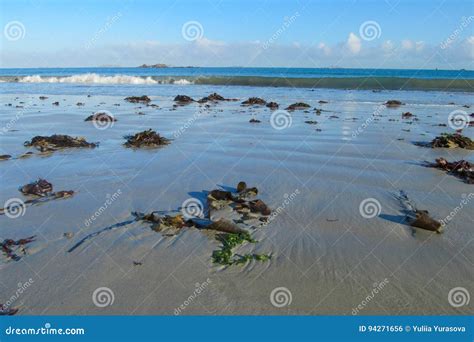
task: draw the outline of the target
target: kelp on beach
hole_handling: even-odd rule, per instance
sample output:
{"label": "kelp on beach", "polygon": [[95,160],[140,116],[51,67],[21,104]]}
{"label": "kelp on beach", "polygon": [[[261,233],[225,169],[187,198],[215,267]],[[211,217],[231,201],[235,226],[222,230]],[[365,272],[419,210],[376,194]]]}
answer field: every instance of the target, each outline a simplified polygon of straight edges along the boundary
{"label": "kelp on beach", "polygon": [[450,162],[443,158],[437,158],[434,163],[426,162],[427,167],[435,168],[446,171],[449,174],[453,175],[458,178],[459,178],[468,184],[474,184],[474,168],[472,164],[466,160],[462,160]]}
{"label": "kelp on beach", "polygon": [[[218,232],[216,239],[221,242],[221,248],[212,252],[212,259],[214,263],[228,266],[236,264],[243,264],[251,260],[262,261],[268,261],[272,256],[265,254],[238,254],[234,250],[245,242],[258,243],[251,236],[251,230],[258,227],[253,221],[247,224],[243,222],[256,219],[260,224],[267,221],[268,216],[272,212],[261,199],[253,199],[259,191],[254,187],[248,189],[245,182],[239,182],[235,192],[217,189],[208,192],[207,220],[203,220],[198,216],[185,218],[182,214],[166,214],[155,211],[148,213],[132,212],[132,219],[114,224],[87,235],[73,245],[68,251],[70,253],[74,251],[84,243],[93,238],[106,232],[118,229],[134,222],[140,221],[150,226],[152,230],[161,234],[165,237],[175,236],[183,230],[192,228],[201,230]],[[238,218],[220,218],[214,219],[213,212],[220,212],[224,207],[228,207],[238,214]],[[186,213],[187,208],[181,208],[182,212]],[[248,207],[249,211],[243,209]],[[248,215],[251,211],[252,217]],[[239,223],[244,223],[242,227]]]}
{"label": "kelp on beach", "polygon": [[34,147],[43,152],[50,152],[66,148],[94,148],[98,146],[98,143],[93,143],[87,142],[84,137],[74,137],[67,135],[54,134],[50,136],[36,136],[29,141],[25,141],[24,145],[28,147]]}
{"label": "kelp on beach", "polygon": [[31,237],[23,238],[18,240],[8,239],[2,240],[4,241],[0,243],[0,247],[4,255],[9,259],[15,261],[19,261],[23,256],[27,255],[27,248],[26,246],[35,240],[36,236],[29,236]]}
{"label": "kelp on beach", "polygon": [[158,133],[151,129],[150,129],[131,135],[125,137],[127,141],[124,144],[124,146],[129,147],[138,148],[143,147],[147,147],[151,148],[169,144],[170,140],[161,136]]}

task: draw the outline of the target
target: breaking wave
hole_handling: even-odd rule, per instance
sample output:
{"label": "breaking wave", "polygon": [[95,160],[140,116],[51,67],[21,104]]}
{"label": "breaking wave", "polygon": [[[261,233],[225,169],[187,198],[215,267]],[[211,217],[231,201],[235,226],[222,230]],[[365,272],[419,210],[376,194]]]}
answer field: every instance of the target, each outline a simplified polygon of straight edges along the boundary
{"label": "breaking wave", "polygon": [[38,75],[20,76],[0,76],[0,82],[43,83],[72,83],[95,84],[126,84],[149,85],[164,84],[187,85],[197,84],[208,85],[279,87],[322,88],[371,90],[398,90],[453,91],[474,92],[474,79],[434,79],[391,77],[330,77],[308,78],[275,77],[255,76],[153,76],[115,75],[102,75],[94,73],[86,73],[67,76],[42,76]]}
{"label": "breaking wave", "polygon": [[113,84],[155,84],[158,82],[149,77],[144,78],[140,77],[123,75],[107,76],[103,76],[96,74],[93,73],[89,74],[85,74],[75,75],[63,77],[45,76],[41,76],[37,75],[21,77],[18,82],[29,83],[82,83]]}
{"label": "breaking wave", "polygon": [[93,73],[88,73],[86,74],[80,74],[76,75],[59,77],[55,76],[43,76],[35,75],[19,77],[12,81],[24,83],[73,83],[96,84],[135,84],[139,85],[148,84],[174,84],[185,85],[192,84],[191,80],[181,79],[176,80],[171,78],[167,79],[159,79],[149,76],[145,77],[125,75],[105,76]]}

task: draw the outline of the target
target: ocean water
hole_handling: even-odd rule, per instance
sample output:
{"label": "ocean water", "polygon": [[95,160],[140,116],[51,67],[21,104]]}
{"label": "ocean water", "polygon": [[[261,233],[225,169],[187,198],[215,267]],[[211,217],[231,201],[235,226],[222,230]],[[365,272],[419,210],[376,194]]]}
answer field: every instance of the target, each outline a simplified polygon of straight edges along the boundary
{"label": "ocean water", "polygon": [[258,86],[287,87],[384,90],[382,89],[399,90],[432,90],[461,91],[470,92],[474,91],[474,71],[466,70],[408,70],[386,69],[296,68],[247,68],[233,67],[217,68],[203,67],[135,68],[52,68],[0,69],[0,83],[66,83],[89,84],[144,84],[148,85],[165,84],[174,84],[189,85],[196,84],[219,85]]}

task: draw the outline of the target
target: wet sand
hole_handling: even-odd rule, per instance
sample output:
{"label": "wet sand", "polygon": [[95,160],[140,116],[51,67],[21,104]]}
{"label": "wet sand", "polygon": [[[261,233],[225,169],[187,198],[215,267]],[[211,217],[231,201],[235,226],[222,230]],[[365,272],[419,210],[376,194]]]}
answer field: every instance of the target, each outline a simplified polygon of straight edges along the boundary
{"label": "wet sand", "polygon": [[[191,86],[92,87],[44,85],[28,92],[20,85],[1,97],[1,128],[13,121],[12,130],[1,135],[1,154],[19,155],[29,150],[22,143],[37,135],[66,134],[101,143],[97,149],[73,149],[55,152],[49,155],[0,162],[1,184],[0,203],[14,197],[26,199],[17,188],[41,177],[53,183],[55,190],[75,190],[74,197],[28,207],[23,216],[15,219],[1,216],[0,240],[37,235],[37,240],[27,247],[28,254],[18,262],[0,258],[0,303],[5,303],[16,291],[19,283],[35,280],[11,305],[20,309],[18,314],[67,315],[103,314],[170,315],[194,293],[197,284],[210,283],[179,314],[333,314],[350,315],[381,281],[388,283],[360,310],[358,314],[469,314],[473,303],[456,309],[448,303],[448,292],[455,287],[463,287],[474,293],[472,267],[474,258],[472,201],[459,211],[441,234],[412,228],[399,222],[403,219],[395,194],[404,189],[420,209],[427,209],[436,219],[444,219],[472,191],[471,186],[439,170],[423,167],[422,163],[442,156],[450,161],[462,159],[473,161],[472,151],[456,149],[433,149],[417,146],[412,142],[429,141],[442,132],[453,132],[447,124],[449,112],[461,109],[471,114],[472,96],[465,93],[320,90],[273,88]],[[66,252],[82,238],[105,227],[132,219],[132,211],[176,210],[190,197],[205,198],[205,192],[221,186],[232,187],[242,180],[259,189],[259,197],[273,209],[286,206],[267,226],[255,229],[251,235],[260,242],[243,246],[238,252],[271,253],[271,260],[227,267],[213,264],[211,254],[219,245],[213,232],[186,229],[175,236],[164,236],[140,221],[108,231],[88,241],[72,252]],[[292,112],[292,125],[278,131],[270,125],[271,110],[264,107],[243,107],[239,104],[251,95],[280,103],[281,109],[295,102],[307,102],[311,107],[309,114],[299,110]],[[130,149],[123,146],[124,136],[151,128],[173,141],[168,145],[157,149]],[[185,94],[197,99],[214,92],[242,101],[211,104],[209,108],[195,103],[172,110],[174,95]],[[112,127],[100,131],[84,119],[98,110],[109,110],[117,120]],[[115,295],[113,304],[102,309],[93,304],[92,294],[98,287],[109,287]],[[375,198],[381,205],[380,215],[370,219],[360,216],[359,205],[366,198]],[[280,308],[272,305],[270,294],[276,287],[286,287],[291,293],[291,304]],[[359,133],[355,133],[382,103],[392,98],[407,103],[401,107],[378,109],[378,116]],[[147,94],[159,108],[124,102],[125,96]],[[88,226],[85,222],[118,191],[120,195]],[[408,111],[418,116],[419,121],[402,119],[401,114]],[[464,129],[465,136],[473,138],[473,127]],[[296,191],[297,195],[286,205],[284,200]],[[262,123],[248,123],[253,116]],[[326,110],[316,116],[314,108]],[[319,122],[315,125],[304,123],[310,120]],[[63,233],[74,233],[70,239]]]}

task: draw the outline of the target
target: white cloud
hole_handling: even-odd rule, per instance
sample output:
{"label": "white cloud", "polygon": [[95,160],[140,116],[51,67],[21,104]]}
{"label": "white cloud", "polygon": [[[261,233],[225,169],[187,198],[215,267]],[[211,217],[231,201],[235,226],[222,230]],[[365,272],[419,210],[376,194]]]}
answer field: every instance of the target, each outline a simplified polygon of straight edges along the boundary
{"label": "white cloud", "polygon": [[470,36],[462,43],[463,47],[463,49],[468,56],[470,57],[471,61],[471,67],[472,65],[472,59],[474,59],[474,36]]}
{"label": "white cloud", "polygon": [[351,32],[349,35],[346,45],[351,52],[351,53],[355,54],[358,54],[361,50],[361,41],[359,37],[353,33]]}
{"label": "white cloud", "polygon": [[198,39],[194,42],[199,46],[204,47],[220,47],[225,46],[225,43],[221,41],[216,41],[208,39],[204,37],[200,39]]}
{"label": "white cloud", "polygon": [[386,40],[382,45],[382,49],[384,53],[388,54],[393,53],[395,49],[395,44],[390,40]]}
{"label": "white cloud", "polygon": [[425,42],[421,41],[417,41],[415,44],[415,50],[418,52],[422,52],[424,50],[425,46]]}
{"label": "white cloud", "polygon": [[440,48],[439,44],[431,45],[422,41],[406,40],[398,42],[392,40],[362,46],[360,38],[351,33],[346,41],[329,45],[323,42],[314,45],[287,43],[289,44],[273,43],[264,50],[262,42],[255,41],[247,42],[225,42],[202,39],[194,42],[166,43],[155,41],[136,41],[132,43],[123,43],[112,45],[100,45],[99,42],[89,49],[78,48],[53,51],[35,51],[35,53],[25,53],[18,49],[2,49],[0,53],[0,67],[61,67],[114,65],[119,66],[137,66],[143,64],[164,63],[173,66],[204,66],[305,67],[323,67],[336,66],[340,67],[429,68],[459,68],[472,69],[472,60],[474,56],[474,36],[457,40],[444,49]]}
{"label": "white cloud", "polygon": [[413,41],[409,40],[402,40],[401,45],[402,49],[406,50],[410,50],[414,48],[414,44]]}
{"label": "white cloud", "polygon": [[321,42],[318,46],[318,50],[319,49],[323,52],[325,56],[329,56],[330,55],[332,51],[330,47],[325,44],[326,43]]}

